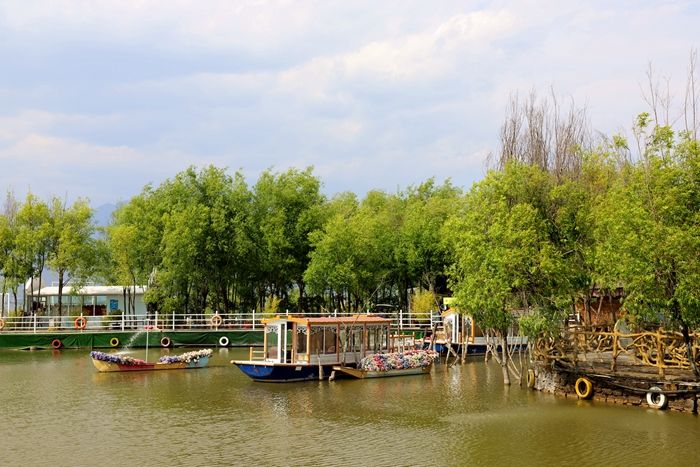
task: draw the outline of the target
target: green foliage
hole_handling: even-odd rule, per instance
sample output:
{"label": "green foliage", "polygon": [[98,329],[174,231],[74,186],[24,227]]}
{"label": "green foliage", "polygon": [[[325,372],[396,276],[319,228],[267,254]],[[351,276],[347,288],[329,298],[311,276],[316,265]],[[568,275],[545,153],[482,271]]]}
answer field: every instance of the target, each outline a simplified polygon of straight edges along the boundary
{"label": "green foliage", "polygon": [[263,316],[267,318],[272,317],[280,312],[280,308],[281,300],[279,297],[272,295],[274,296],[267,297],[263,311]]}
{"label": "green foliage", "polygon": [[280,174],[274,174],[269,171],[263,172],[255,186],[252,209],[252,220],[255,248],[259,255],[256,267],[259,282],[269,289],[270,293],[286,299],[292,287],[296,286],[299,294],[298,305],[302,310],[304,306],[306,285],[304,275],[311,250],[310,234],[321,227],[323,219],[325,198],[320,192],[320,182],[312,173],[312,168],[301,171],[292,169]]}
{"label": "green foliage", "polygon": [[483,181],[475,185],[466,198],[464,210],[450,220],[444,230],[445,239],[455,253],[455,263],[451,271],[451,283],[459,307],[473,315],[481,327],[503,333],[516,322],[513,310],[529,310],[531,306],[551,307],[553,297],[562,292],[563,284],[571,283],[564,256],[559,247],[555,223],[552,217],[550,192],[552,188],[552,180],[548,174],[533,166],[509,164],[503,172],[490,172]]}
{"label": "green foliage", "polygon": [[411,310],[414,316],[420,320],[429,321],[431,312],[439,309],[439,306],[436,302],[436,298],[433,292],[426,290],[421,290],[411,295]]}
{"label": "green foliage", "polygon": [[[638,133],[644,141],[643,157],[639,162],[625,166],[607,194],[596,204],[596,262],[600,283],[610,288],[624,286],[625,294],[624,309],[642,324],[661,323],[673,327],[697,327],[700,323],[700,295],[697,288],[700,272],[700,187],[698,180],[700,154],[697,143],[684,136],[677,141],[670,127],[657,126],[649,129],[650,122],[639,126]],[[644,115],[639,119],[644,123]]]}

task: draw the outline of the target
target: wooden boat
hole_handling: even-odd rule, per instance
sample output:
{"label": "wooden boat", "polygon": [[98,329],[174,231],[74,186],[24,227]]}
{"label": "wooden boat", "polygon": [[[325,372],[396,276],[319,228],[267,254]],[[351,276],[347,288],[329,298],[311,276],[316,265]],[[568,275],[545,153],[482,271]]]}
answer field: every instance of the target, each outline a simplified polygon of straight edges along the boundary
{"label": "wooden boat", "polygon": [[389,352],[391,344],[390,333],[391,320],[374,315],[365,314],[341,317],[300,317],[285,315],[263,320],[265,328],[264,341],[262,351],[251,347],[248,360],[232,361],[241,371],[255,381],[262,382],[289,382],[329,378],[334,366],[355,367],[362,358],[378,352]]}
{"label": "wooden boat", "polygon": [[[406,368],[381,371],[362,370],[356,368],[340,366],[334,366],[333,370],[358,379],[372,378],[389,377],[397,376],[418,375],[429,374],[433,365],[430,365],[413,368]],[[331,379],[333,379],[333,374],[331,374]]]}
{"label": "wooden boat", "polygon": [[[334,372],[338,371],[343,374],[359,379],[427,374],[430,373],[433,362],[438,356],[437,352],[425,350],[418,350],[415,349],[411,350],[389,353],[383,353],[373,354],[363,358],[356,367],[350,367],[341,365],[333,367]],[[330,379],[334,379],[335,374],[331,374]]]}
{"label": "wooden boat", "polygon": [[149,362],[131,357],[117,354],[109,354],[102,352],[94,351],[90,354],[93,364],[98,371],[103,372],[117,372],[136,371],[159,370],[190,369],[206,367],[212,353],[212,349],[204,349],[173,356],[164,356],[157,362]]}

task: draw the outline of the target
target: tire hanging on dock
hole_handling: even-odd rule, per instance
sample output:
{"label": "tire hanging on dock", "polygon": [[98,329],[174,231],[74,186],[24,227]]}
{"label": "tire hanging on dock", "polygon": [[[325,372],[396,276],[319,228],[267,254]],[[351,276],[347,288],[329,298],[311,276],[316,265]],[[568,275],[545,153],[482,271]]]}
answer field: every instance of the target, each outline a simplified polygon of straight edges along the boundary
{"label": "tire hanging on dock", "polygon": [[646,393],[646,400],[649,407],[657,409],[662,410],[666,408],[668,403],[668,399],[666,395],[662,391],[659,387],[654,386],[649,388],[649,392]]}
{"label": "tire hanging on dock", "polygon": [[229,340],[227,336],[221,336],[218,342],[220,347],[227,347],[229,344]]}
{"label": "tire hanging on dock", "polygon": [[532,389],[535,385],[536,377],[535,373],[533,369],[528,369],[527,374],[527,379],[526,384],[527,382],[527,387]]}
{"label": "tire hanging on dock", "polygon": [[60,339],[54,339],[51,343],[51,347],[54,349],[59,349],[62,347],[62,343]]}
{"label": "tire hanging on dock", "polygon": [[590,399],[593,393],[593,387],[592,383],[589,379],[584,377],[577,378],[575,385],[575,390],[578,397],[583,400]]}
{"label": "tire hanging on dock", "polygon": [[111,347],[116,347],[118,346],[120,342],[118,338],[116,337],[112,337],[109,342]]}
{"label": "tire hanging on dock", "polygon": [[160,341],[160,345],[165,348],[170,347],[171,345],[171,341],[169,337],[165,336]]}

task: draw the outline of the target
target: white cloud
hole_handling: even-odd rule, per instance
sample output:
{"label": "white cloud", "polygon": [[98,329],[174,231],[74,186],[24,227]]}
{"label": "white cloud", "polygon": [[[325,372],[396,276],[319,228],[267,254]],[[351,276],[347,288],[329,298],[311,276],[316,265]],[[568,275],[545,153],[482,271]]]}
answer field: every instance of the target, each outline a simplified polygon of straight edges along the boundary
{"label": "white cloud", "polygon": [[[116,1],[4,2],[0,7],[1,50],[5,56],[0,92],[4,105],[0,119],[0,188],[38,183],[61,190],[71,187],[88,196],[93,190],[106,198],[128,198],[149,181],[157,183],[190,165],[214,164],[239,169],[252,178],[269,166],[281,169],[313,165],[330,192],[349,189],[360,193],[372,188],[393,189],[434,176],[467,185],[484,174],[484,155],[497,150],[498,132],[510,93],[549,92],[550,85],[563,102],[570,96],[588,108],[594,127],[610,133],[629,123],[644,106],[638,88],[649,60],[673,78],[674,90],[682,88],[689,50],[699,45],[694,30],[700,15],[690,2],[627,2],[496,1],[478,2],[448,1],[437,4],[419,1],[356,2],[280,1]],[[108,179],[100,185],[91,185],[91,179]]]}

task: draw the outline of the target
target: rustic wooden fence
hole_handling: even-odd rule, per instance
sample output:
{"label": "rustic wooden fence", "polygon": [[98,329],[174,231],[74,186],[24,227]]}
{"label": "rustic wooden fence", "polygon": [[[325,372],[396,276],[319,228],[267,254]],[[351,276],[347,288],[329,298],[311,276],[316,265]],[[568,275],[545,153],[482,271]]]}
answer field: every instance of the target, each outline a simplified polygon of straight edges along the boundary
{"label": "rustic wooden fence", "polygon": [[[609,364],[609,370],[615,372],[619,366],[646,368],[656,368],[659,376],[665,377],[667,370],[691,370],[691,365],[686,344],[681,333],[661,329],[651,332],[641,332],[599,331],[577,327],[573,327],[562,331],[558,336],[539,337],[532,349],[534,359],[541,361],[556,361],[575,366],[583,364]],[[700,347],[697,333],[692,333],[691,359],[699,366]]]}

